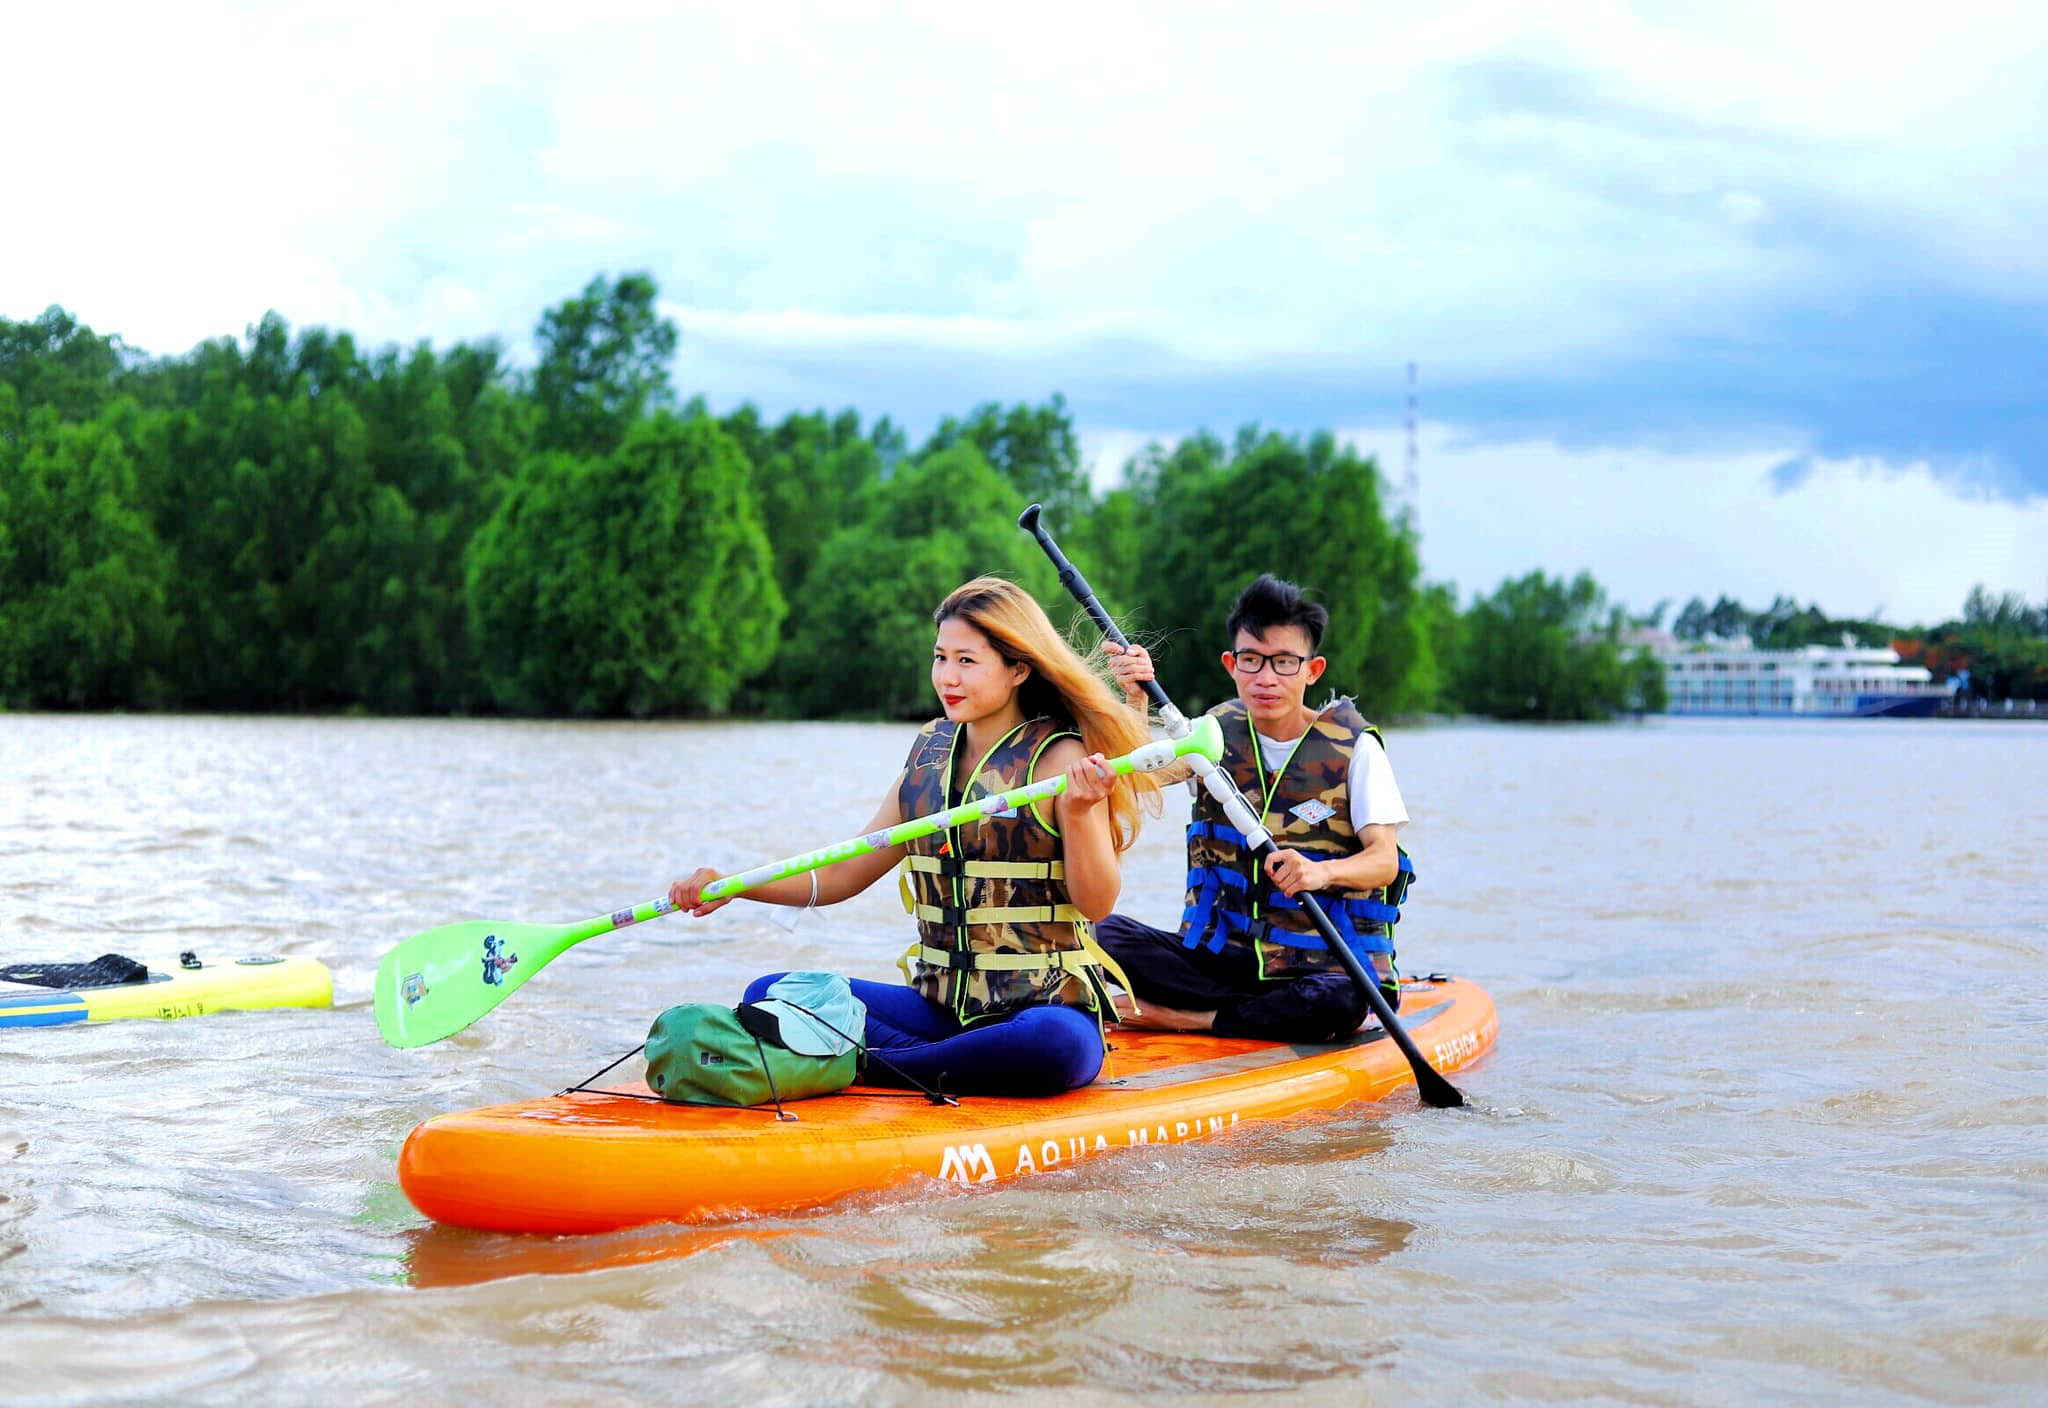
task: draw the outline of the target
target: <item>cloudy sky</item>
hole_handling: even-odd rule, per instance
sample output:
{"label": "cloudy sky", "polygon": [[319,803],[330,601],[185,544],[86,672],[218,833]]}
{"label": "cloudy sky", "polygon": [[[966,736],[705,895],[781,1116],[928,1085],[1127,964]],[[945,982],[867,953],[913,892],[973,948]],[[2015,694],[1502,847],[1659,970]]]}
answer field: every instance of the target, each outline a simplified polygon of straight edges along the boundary
{"label": "cloudy sky", "polygon": [[10,137],[0,238],[0,317],[29,318],[53,302],[153,353],[240,331],[268,309],[382,344],[498,336],[524,357],[537,315],[600,272],[651,270],[683,334],[674,381],[720,407],[853,408],[923,429],[980,401],[1066,395],[1104,482],[1133,447],[1203,427],[1337,428],[1403,478],[1405,364],[1420,365],[1420,518],[1427,575],[1486,591],[1510,573],[1588,569],[1632,606],[1728,591],[1759,607],[1780,591],[1834,611],[1930,622],[1954,614],[1972,583],[2048,597],[2048,7],[2032,4],[1137,5],[632,5],[369,3],[321,7],[197,3],[45,6],[10,16],[0,120]]}

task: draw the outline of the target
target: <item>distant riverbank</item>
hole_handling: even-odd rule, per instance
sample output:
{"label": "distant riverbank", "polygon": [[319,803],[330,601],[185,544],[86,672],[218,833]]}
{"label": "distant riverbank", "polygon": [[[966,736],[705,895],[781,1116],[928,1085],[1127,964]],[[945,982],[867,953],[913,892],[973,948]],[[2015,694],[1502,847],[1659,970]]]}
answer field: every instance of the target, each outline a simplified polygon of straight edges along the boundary
{"label": "distant riverbank", "polygon": [[2001,701],[1972,700],[1967,705],[1946,707],[1934,717],[1958,720],[1983,721],[2016,720],[2023,721],[2048,722],[2048,703],[2026,699]]}

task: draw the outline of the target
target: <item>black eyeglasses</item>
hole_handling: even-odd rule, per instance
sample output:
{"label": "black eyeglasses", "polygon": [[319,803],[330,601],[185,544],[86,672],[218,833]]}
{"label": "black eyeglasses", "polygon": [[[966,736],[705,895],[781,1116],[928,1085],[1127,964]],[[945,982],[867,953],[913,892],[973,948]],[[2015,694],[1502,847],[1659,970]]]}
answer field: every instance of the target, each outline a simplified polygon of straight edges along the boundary
{"label": "black eyeglasses", "polygon": [[1238,650],[1233,653],[1233,667],[1239,674],[1256,675],[1269,663],[1277,676],[1292,676],[1298,674],[1306,662],[1306,657],[1286,652],[1268,654],[1253,650]]}

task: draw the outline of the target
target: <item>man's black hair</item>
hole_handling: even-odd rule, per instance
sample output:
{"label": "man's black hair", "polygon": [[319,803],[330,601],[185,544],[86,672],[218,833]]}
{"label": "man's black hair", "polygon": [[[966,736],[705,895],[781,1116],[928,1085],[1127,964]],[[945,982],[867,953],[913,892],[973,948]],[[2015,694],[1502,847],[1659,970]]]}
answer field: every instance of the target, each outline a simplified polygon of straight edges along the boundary
{"label": "man's black hair", "polygon": [[1263,573],[1238,596],[1226,624],[1226,639],[1234,644],[1240,629],[1261,637],[1275,627],[1298,626],[1307,633],[1312,654],[1318,650],[1329,619],[1327,610],[1320,604],[1309,599],[1298,585]]}

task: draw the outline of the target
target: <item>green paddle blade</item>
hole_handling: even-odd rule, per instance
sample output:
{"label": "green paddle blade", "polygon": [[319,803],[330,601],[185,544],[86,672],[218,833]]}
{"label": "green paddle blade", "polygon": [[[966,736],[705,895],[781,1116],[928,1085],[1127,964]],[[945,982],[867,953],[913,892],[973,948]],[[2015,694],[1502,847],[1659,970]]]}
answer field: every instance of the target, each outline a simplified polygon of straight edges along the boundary
{"label": "green paddle blade", "polygon": [[462,1030],[487,1014],[550,960],[588,934],[578,931],[585,926],[483,921],[446,924],[411,937],[387,952],[379,963],[374,993],[375,1016],[384,1041],[395,1047],[415,1047],[435,1042]]}

